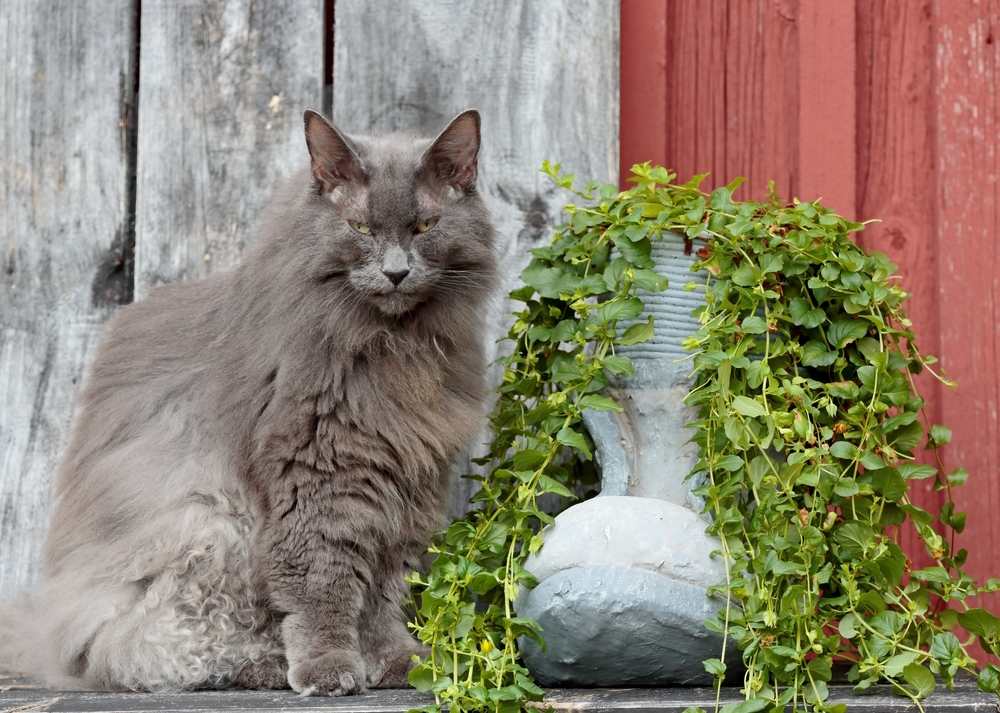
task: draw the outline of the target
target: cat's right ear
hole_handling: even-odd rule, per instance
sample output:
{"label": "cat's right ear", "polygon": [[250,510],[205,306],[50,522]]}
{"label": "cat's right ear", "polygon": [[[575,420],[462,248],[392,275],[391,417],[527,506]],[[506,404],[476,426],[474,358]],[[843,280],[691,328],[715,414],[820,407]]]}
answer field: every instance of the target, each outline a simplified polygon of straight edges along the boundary
{"label": "cat's right ear", "polygon": [[335,188],[346,183],[359,183],[364,182],[365,176],[355,151],[345,137],[319,114],[311,109],[304,112],[305,139],[311,158],[312,175],[323,191],[329,193]]}

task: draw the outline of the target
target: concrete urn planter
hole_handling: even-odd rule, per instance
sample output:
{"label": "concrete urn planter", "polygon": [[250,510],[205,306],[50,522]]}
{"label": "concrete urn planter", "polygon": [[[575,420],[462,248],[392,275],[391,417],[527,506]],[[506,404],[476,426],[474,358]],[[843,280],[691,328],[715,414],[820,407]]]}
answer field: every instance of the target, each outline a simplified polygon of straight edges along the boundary
{"label": "concrete urn planter", "polygon": [[[583,417],[597,447],[596,458],[602,474],[601,495],[566,509],[543,534],[545,545],[525,566],[540,582],[518,598],[517,613],[540,622],[547,645],[546,654],[531,640],[521,639],[524,660],[540,685],[575,686],[664,685],[707,685],[714,679],[702,666],[703,659],[720,657],[723,637],[706,629],[702,621],[726,606],[722,597],[708,598],[706,587],[726,581],[723,559],[709,557],[722,543],[705,534],[706,523],[685,479],[697,460],[697,446],[687,443],[693,432],[683,427],[695,415],[682,402],[690,387],[691,362],[679,343],[700,326],[690,313],[704,301],[704,290],[684,291],[684,284],[705,281],[704,275],[689,272],[696,257],[684,254],[683,237],[667,233],[651,249],[656,271],[669,277],[669,290],[656,294],[639,292],[647,310],[635,322],[654,314],[654,340],[620,350],[631,358],[635,376],[610,384],[604,392],[624,408],[623,413],[587,412]],[[727,657],[731,670],[739,654]]]}

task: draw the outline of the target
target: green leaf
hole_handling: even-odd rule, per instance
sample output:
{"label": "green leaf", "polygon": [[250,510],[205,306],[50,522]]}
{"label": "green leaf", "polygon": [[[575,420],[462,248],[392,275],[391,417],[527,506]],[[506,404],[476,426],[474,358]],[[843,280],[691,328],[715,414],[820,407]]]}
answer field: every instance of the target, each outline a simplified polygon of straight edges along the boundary
{"label": "green leaf", "polygon": [[857,482],[852,478],[846,477],[839,480],[834,486],[834,491],[838,496],[847,498],[856,495],[860,492]]}
{"label": "green leaf", "polygon": [[536,260],[532,260],[531,264],[523,270],[520,276],[522,281],[536,290],[543,297],[555,299],[564,288],[566,274],[564,268],[546,267]]}
{"label": "green leaf", "polygon": [[734,455],[728,455],[719,460],[716,466],[730,472],[738,469],[744,465],[744,461],[741,457]]}
{"label": "green leaf", "polygon": [[656,264],[650,259],[651,247],[651,241],[647,238],[634,242],[627,240],[618,240],[615,244],[621,254],[628,262],[637,267],[642,268],[653,268]]}
{"label": "green leaf", "polygon": [[830,454],[837,458],[847,460],[854,460],[857,455],[857,447],[852,443],[842,440],[834,443],[830,446]]}
{"label": "green leaf", "polygon": [[847,400],[853,400],[857,398],[860,392],[858,386],[854,382],[842,381],[837,382],[831,382],[827,384],[827,391],[831,396]]}
{"label": "green leaf", "polygon": [[957,661],[963,659],[962,647],[957,637],[953,634],[949,632],[943,632],[934,635],[930,649],[931,656],[942,663],[949,663],[953,661]]}
{"label": "green leaf", "polygon": [[831,323],[827,329],[826,335],[829,342],[837,348],[842,349],[848,344],[864,336],[867,332],[869,323],[865,320],[839,317]]}
{"label": "green leaf", "polygon": [[479,539],[479,544],[482,548],[492,552],[498,552],[502,550],[507,540],[508,530],[507,526],[498,521],[492,521]]}
{"label": "green leaf", "polygon": [[431,666],[424,664],[419,664],[408,673],[408,682],[417,690],[421,692],[426,692],[431,690],[434,683],[434,672]]}
{"label": "green leaf", "polygon": [[588,394],[580,399],[579,406],[583,409],[591,409],[595,411],[604,411],[611,410],[621,414],[624,409],[612,399],[608,397],[596,394]]}
{"label": "green leaf", "polygon": [[754,285],[758,279],[754,269],[745,261],[738,269],[733,272],[730,279],[737,285],[747,287]]}
{"label": "green leaf", "polygon": [[876,493],[893,502],[899,501],[908,491],[908,487],[905,481],[895,468],[884,468],[869,473],[872,486]]}
{"label": "green leaf", "polygon": [[743,395],[734,397],[731,403],[732,408],[745,417],[756,417],[765,415],[766,411],[762,405],[758,402]]}
{"label": "green leaf", "polygon": [[784,265],[784,256],[780,253],[763,254],[760,258],[760,264],[761,273],[766,275],[780,272]]}
{"label": "green leaf", "polygon": [[832,659],[828,656],[821,656],[808,661],[806,665],[807,669],[814,679],[829,682],[832,677]]}
{"label": "green leaf", "polygon": [[916,661],[920,658],[920,654],[910,651],[904,651],[900,653],[892,656],[882,665],[886,675],[894,678],[902,675],[905,668]]}
{"label": "green leaf", "polygon": [[648,269],[638,268],[633,271],[633,283],[644,290],[655,293],[662,292],[668,288],[669,284],[667,278]]}
{"label": "green leaf", "polygon": [[852,315],[861,313],[868,305],[870,301],[870,296],[866,293],[863,292],[847,296],[843,303],[843,308],[845,312]]}
{"label": "green leaf", "polygon": [[885,464],[877,454],[870,450],[866,450],[861,453],[860,464],[870,471],[885,468]]}
{"label": "green leaf", "polygon": [[772,464],[769,458],[765,455],[761,455],[753,458],[750,462],[748,468],[748,473],[754,487],[759,487],[764,476],[770,473],[772,468]]}
{"label": "green leaf", "polygon": [[855,625],[857,621],[857,619],[853,613],[846,613],[841,619],[838,629],[841,636],[847,639],[852,639],[859,635]]}
{"label": "green leaf", "polygon": [[869,525],[858,522],[849,522],[840,526],[835,533],[835,539],[840,547],[840,561],[857,560],[863,557],[869,545],[874,539],[874,532]]}
{"label": "green leaf", "polygon": [[967,611],[958,613],[958,621],[961,626],[974,635],[990,639],[996,639],[1000,638],[1000,619],[984,609],[978,608],[974,608]]}
{"label": "green leaf", "polygon": [[760,698],[751,699],[739,702],[735,702],[727,704],[721,708],[721,713],[757,713],[771,706],[773,703],[770,699]]}
{"label": "green leaf", "polygon": [[959,486],[965,483],[969,475],[968,471],[963,468],[958,468],[947,475],[947,480],[950,486]]}
{"label": "green leaf", "polygon": [[837,351],[828,350],[826,346],[820,342],[816,341],[809,341],[801,348],[801,361],[804,366],[829,366],[833,364],[839,355]]}
{"label": "green leaf", "polygon": [[806,701],[815,706],[825,701],[829,695],[828,688],[825,682],[821,681],[816,681],[815,683],[807,682],[803,682],[803,694]]}
{"label": "green leaf", "polygon": [[826,321],[826,314],[822,309],[816,308],[812,308],[806,300],[801,298],[795,298],[789,303],[788,310],[789,314],[792,318],[794,324],[808,328],[813,328],[817,327]]}
{"label": "green leaf", "polygon": [[902,452],[907,453],[917,446],[923,438],[924,432],[923,425],[918,421],[898,429],[888,436],[889,444],[898,452]]}
{"label": "green leaf", "polygon": [[917,699],[923,699],[930,695],[934,690],[936,686],[936,682],[933,674],[925,667],[917,663],[911,663],[903,668],[902,673],[905,680],[915,690]]}
{"label": "green leaf", "polygon": [[947,444],[951,441],[952,433],[950,429],[941,425],[932,425],[928,438],[928,447],[939,447]]}
{"label": "green leaf", "polygon": [[602,366],[613,374],[618,376],[625,375],[632,377],[634,374],[630,359],[626,356],[620,355],[605,356],[601,361]]}
{"label": "green leaf", "polygon": [[905,462],[898,465],[898,470],[902,477],[908,480],[920,480],[934,477],[937,473],[937,469],[931,466],[909,462]]}
{"label": "green leaf", "polygon": [[726,666],[720,659],[714,658],[709,658],[701,662],[706,671],[711,674],[717,676],[723,676],[726,671]]}
{"label": "green leaf", "polygon": [[751,315],[744,319],[742,322],[741,328],[744,333],[751,334],[764,334],[768,329],[766,322],[762,319],[756,316]]}
{"label": "green leaf", "polygon": [[654,320],[653,315],[649,315],[647,322],[635,324],[626,329],[620,340],[620,344],[624,346],[628,346],[648,341],[654,337]]}
{"label": "green leaf", "polygon": [[644,306],[641,300],[635,297],[630,297],[626,298],[616,298],[600,305],[597,311],[597,317],[600,322],[609,322],[613,320],[636,318],[644,311]]}
{"label": "green leaf", "polygon": [[546,455],[534,449],[527,449],[527,450],[516,452],[512,458],[515,469],[521,471],[530,471],[535,469],[545,461]]}
{"label": "green leaf", "polygon": [[551,477],[541,473],[538,480],[540,488],[540,492],[544,494],[550,493],[567,498],[574,498],[573,494],[568,488]]}
{"label": "green leaf", "polygon": [[952,609],[944,609],[939,612],[938,618],[943,629],[948,630],[955,628],[958,624],[958,612]]}
{"label": "green leaf", "polygon": [[996,693],[1000,688],[1000,670],[993,664],[988,664],[979,674],[977,681],[977,686],[979,690],[985,693]]}
{"label": "green leaf", "polygon": [[950,583],[952,579],[949,573],[942,567],[932,567],[911,572],[911,577],[922,581],[944,583]]}
{"label": "green leaf", "polygon": [[518,686],[533,695],[540,696],[545,696],[545,691],[539,687],[528,677],[521,673],[517,673],[515,679]]}
{"label": "green leaf", "polygon": [[569,427],[563,427],[556,435],[557,442],[570,447],[583,455],[587,460],[591,460],[591,453],[583,436]]}

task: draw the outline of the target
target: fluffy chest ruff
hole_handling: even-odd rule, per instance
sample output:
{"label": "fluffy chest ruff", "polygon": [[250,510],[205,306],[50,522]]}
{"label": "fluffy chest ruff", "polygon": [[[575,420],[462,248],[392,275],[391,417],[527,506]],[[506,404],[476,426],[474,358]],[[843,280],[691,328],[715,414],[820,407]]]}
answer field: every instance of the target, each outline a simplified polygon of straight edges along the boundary
{"label": "fluffy chest ruff", "polygon": [[[264,499],[266,513],[284,517],[301,506],[309,509],[314,517],[344,509],[334,501],[351,502],[358,510],[371,510],[374,537],[385,540],[424,540],[429,529],[439,524],[441,505],[447,486],[448,472],[455,455],[475,437],[485,425],[483,398],[486,390],[482,357],[478,349],[456,353],[454,345],[444,339],[407,340],[398,338],[354,355],[336,358],[328,375],[310,391],[295,383],[285,383],[280,370],[255,432],[257,457],[251,465],[251,485]],[[280,420],[269,418],[268,407],[283,401]]]}

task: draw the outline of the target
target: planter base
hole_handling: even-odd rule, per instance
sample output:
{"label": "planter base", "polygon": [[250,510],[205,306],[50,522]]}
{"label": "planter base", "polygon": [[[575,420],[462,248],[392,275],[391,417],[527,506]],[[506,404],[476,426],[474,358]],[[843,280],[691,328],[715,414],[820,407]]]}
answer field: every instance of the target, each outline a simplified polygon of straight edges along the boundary
{"label": "planter base", "polygon": [[[541,685],[608,686],[637,685],[709,685],[714,678],[702,666],[703,659],[720,657],[723,637],[707,630],[702,621],[725,608],[725,600],[707,597],[707,588],[726,579],[723,561],[709,557],[722,544],[705,534],[705,522],[689,510],[659,499],[618,496],[601,496],[568,508],[545,533],[545,544],[537,557],[530,558],[525,566],[540,582],[517,600],[517,614],[539,621],[548,648],[544,655],[536,643],[524,638],[520,643],[526,664]],[[734,670],[738,665],[738,655],[729,662]]]}

